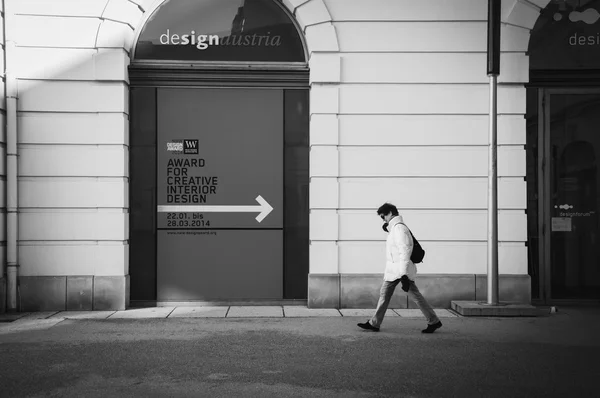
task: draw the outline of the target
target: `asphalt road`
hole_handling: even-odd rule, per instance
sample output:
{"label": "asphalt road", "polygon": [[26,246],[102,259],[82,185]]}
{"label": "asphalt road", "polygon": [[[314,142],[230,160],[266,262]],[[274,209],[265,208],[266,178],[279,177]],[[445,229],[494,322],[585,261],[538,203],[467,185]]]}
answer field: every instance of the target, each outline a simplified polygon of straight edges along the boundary
{"label": "asphalt road", "polygon": [[600,375],[600,311],[576,309],[540,318],[443,318],[444,327],[430,336],[419,333],[426,323],[421,319],[387,318],[378,334],[356,328],[356,323],[365,319],[355,317],[232,319],[215,318],[134,320],[64,320],[58,323],[40,321],[29,328],[10,329],[10,324],[0,324],[0,397],[313,397],[599,397],[600,393],[596,383]]}

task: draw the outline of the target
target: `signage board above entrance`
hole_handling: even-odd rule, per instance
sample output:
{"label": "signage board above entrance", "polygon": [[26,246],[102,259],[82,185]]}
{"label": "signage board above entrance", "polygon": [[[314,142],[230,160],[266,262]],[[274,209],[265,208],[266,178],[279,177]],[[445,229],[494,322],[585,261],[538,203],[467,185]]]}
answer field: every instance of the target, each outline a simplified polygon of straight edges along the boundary
{"label": "signage board above entrance", "polygon": [[531,70],[600,70],[600,1],[552,0],[542,11],[532,31],[528,51]]}
{"label": "signage board above entrance", "polygon": [[230,0],[208,1],[186,0],[167,0],[153,13],[141,33],[136,46],[135,60],[207,61],[280,62],[305,62],[305,58],[302,41],[296,26],[278,2],[274,0]]}

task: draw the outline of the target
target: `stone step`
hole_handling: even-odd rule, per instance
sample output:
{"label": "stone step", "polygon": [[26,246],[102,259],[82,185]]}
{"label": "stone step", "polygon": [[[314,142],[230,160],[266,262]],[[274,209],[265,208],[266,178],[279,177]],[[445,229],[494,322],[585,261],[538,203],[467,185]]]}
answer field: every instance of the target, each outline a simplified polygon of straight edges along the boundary
{"label": "stone step", "polygon": [[451,309],[463,316],[480,317],[534,317],[546,315],[546,311],[535,307],[529,304],[521,303],[514,303],[500,302],[499,305],[489,305],[483,301],[451,301]]}

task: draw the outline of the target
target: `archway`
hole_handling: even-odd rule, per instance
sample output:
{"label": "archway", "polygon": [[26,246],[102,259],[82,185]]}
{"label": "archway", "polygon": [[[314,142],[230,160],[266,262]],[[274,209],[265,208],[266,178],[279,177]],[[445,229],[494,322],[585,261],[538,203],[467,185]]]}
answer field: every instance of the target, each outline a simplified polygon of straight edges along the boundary
{"label": "archway", "polygon": [[184,302],[280,301],[287,299],[306,299],[308,268],[308,67],[303,37],[295,21],[278,1],[270,0],[167,1],[161,3],[149,16],[139,34],[129,69],[131,86],[130,255],[131,299],[135,301]]}

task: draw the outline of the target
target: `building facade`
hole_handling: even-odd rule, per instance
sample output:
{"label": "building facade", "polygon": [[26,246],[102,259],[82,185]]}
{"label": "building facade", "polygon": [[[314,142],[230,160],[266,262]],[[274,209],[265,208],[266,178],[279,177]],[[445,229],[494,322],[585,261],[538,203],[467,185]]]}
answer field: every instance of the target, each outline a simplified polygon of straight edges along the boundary
{"label": "building facade", "polygon": [[[435,307],[450,307],[450,300],[484,300],[487,294],[487,205],[489,84],[486,69],[487,2],[479,0],[218,0],[56,0],[4,0],[3,41],[2,156],[7,159],[0,182],[3,230],[1,300],[22,310],[62,310],[121,309],[138,304],[307,302],[309,307],[368,308],[376,305],[384,267],[385,234],[375,210],[384,202],[394,203],[427,253],[419,267],[418,287]],[[600,272],[598,248],[598,134],[593,131],[600,92],[595,90],[594,55],[600,42],[593,28],[600,6],[594,1],[503,0],[498,108],[499,300],[517,302],[600,299]],[[415,306],[399,293],[390,304],[396,309]],[[575,64],[560,63],[571,56]]]}

